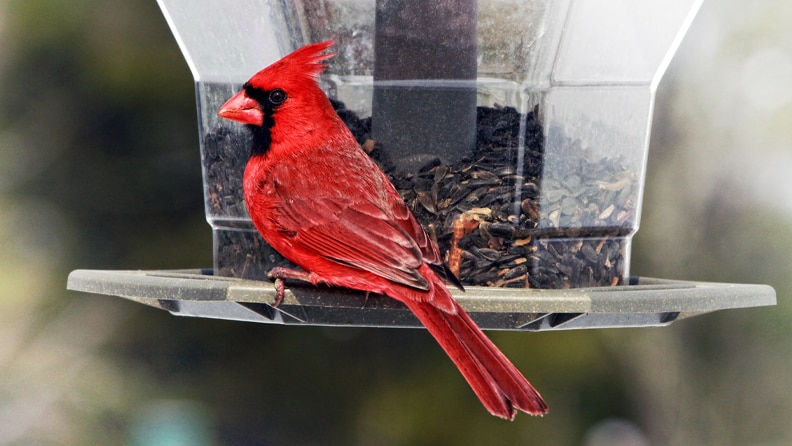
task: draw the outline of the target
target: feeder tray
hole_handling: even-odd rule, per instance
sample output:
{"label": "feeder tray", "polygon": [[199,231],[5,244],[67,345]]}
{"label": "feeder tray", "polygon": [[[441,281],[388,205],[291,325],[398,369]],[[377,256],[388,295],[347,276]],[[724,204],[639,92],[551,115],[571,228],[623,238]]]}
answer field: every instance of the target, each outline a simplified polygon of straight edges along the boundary
{"label": "feeder tray", "polygon": [[[97,270],[75,270],[69,276],[67,286],[69,290],[121,297],[167,311],[174,315],[266,323],[298,325],[374,327],[422,327],[418,321],[403,304],[388,297],[336,288],[308,286],[288,281],[285,297],[279,306],[275,307],[275,289],[273,283],[214,276],[211,270],[117,271]],[[766,285],[733,284],[681,281],[640,277],[632,277],[626,286],[553,290],[468,287],[466,293],[452,288],[452,294],[482,329],[537,331],[574,329],[666,326],[677,320],[721,310],[776,305],[775,289]]]}

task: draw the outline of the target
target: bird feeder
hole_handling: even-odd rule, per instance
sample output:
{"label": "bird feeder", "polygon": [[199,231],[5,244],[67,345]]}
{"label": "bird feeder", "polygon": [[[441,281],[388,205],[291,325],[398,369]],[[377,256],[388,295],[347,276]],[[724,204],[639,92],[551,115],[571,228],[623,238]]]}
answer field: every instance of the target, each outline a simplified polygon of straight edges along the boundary
{"label": "bird feeder", "polygon": [[389,176],[413,212],[436,241],[447,263],[469,291],[455,295],[483,328],[532,330],[616,326],[665,325],[681,317],[722,309],[775,304],[775,292],[768,286],[693,283],[630,277],[631,238],[638,231],[655,92],[660,78],[700,5],[701,0],[647,0],[640,2],[601,0],[469,0],[437,2],[414,0],[336,0],[299,2],[187,0],[157,0],[195,78],[206,212],[214,237],[214,264],[212,270],[167,272],[74,271],[69,283],[70,288],[125,297],[179,314],[268,322],[344,325],[411,326],[416,324],[401,305],[386,299],[363,302],[357,292],[293,285],[281,307],[272,307],[274,292],[265,272],[285,261],[262,240],[250,221],[243,201],[242,176],[250,149],[250,138],[242,127],[216,117],[217,110],[253,73],[308,43],[335,39],[334,55],[320,81],[339,114],[365,150]]}

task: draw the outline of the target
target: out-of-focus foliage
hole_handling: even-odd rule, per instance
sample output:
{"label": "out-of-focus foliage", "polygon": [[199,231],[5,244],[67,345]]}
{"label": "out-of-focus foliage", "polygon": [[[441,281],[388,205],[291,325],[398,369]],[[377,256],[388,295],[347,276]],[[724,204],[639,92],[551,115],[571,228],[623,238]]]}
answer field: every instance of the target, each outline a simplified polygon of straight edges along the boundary
{"label": "out-of-focus foliage", "polygon": [[65,276],[74,268],[191,268],[211,265],[211,234],[204,220],[192,78],[154,0],[112,1],[21,0],[0,2],[0,404],[0,444],[358,444],[362,445],[439,444],[616,444],[617,437],[635,444],[792,444],[792,307],[788,304],[792,243],[792,184],[787,180],[792,156],[792,32],[787,25],[792,6],[767,0],[747,4],[733,0],[705,3],[659,89],[641,228],[633,246],[633,273],[657,277],[771,284],[777,288],[779,307],[724,312],[675,323],[669,328],[527,334],[494,332],[493,338],[550,401],[551,415],[539,420],[521,416],[512,424],[489,417],[449,361],[424,331],[287,327],[180,318],[119,299],[65,292]]}
{"label": "out-of-focus foliage", "polygon": [[705,2],[658,92],[641,228],[635,240],[633,270],[637,274],[698,280],[771,284],[778,294],[778,307],[723,312],[678,323],[673,329],[647,332],[646,338],[632,339],[620,346],[629,357],[630,379],[638,379],[631,388],[642,401],[639,418],[655,444],[745,444],[780,445],[792,442],[792,428],[788,422],[792,409],[792,380],[787,372],[792,368],[792,282],[792,181],[788,173],[792,165],[792,40],[788,20],[792,15],[792,5],[765,1],[748,4],[734,1]]}

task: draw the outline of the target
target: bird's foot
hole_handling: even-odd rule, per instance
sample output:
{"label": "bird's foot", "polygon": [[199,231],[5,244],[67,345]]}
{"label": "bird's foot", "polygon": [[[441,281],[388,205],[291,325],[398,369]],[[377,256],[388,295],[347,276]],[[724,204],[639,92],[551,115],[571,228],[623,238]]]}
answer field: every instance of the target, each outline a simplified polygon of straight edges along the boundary
{"label": "bird's foot", "polygon": [[361,310],[366,309],[367,303],[368,305],[369,297],[371,292],[370,291],[366,291],[365,293],[363,307],[362,305]]}
{"label": "bird's foot", "polygon": [[282,279],[276,278],[275,281],[275,291],[276,289],[275,300],[272,306],[277,307],[281,304],[284,299],[285,295],[285,284]]}
{"label": "bird's foot", "polygon": [[281,267],[276,267],[269,271],[268,276],[270,279],[274,279],[275,283],[275,301],[272,306],[277,307],[281,304],[285,296],[285,284],[284,279],[292,279],[310,282],[310,274],[306,271]]}

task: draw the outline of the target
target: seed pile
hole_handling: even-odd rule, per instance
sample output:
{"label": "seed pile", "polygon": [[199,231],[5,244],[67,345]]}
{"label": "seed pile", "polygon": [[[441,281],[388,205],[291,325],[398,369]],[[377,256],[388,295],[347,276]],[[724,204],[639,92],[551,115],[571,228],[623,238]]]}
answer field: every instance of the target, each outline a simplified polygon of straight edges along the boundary
{"label": "seed pile", "polygon": [[[449,266],[465,285],[546,288],[558,288],[615,285],[623,284],[629,253],[629,238],[635,218],[638,181],[634,173],[612,158],[592,160],[593,156],[576,142],[564,140],[546,154],[544,132],[536,108],[524,115],[510,107],[478,107],[477,112],[477,144],[473,152],[452,163],[434,155],[403,160],[388,156],[387,148],[371,139],[371,119],[360,117],[335,100],[333,106],[366,151],[384,170],[417,218],[436,241]],[[203,157],[208,211],[221,216],[245,215],[241,181],[251,142],[224,127],[204,136]],[[237,228],[249,231],[215,230],[215,268],[217,274],[262,280],[270,268],[285,261],[270,248],[265,249],[260,236],[243,223]],[[520,151],[520,122],[525,130]]]}
{"label": "seed pile", "polygon": [[[538,118],[538,107],[524,115],[510,107],[477,109],[477,144],[472,154],[450,164],[436,156],[424,157],[416,167],[416,159],[396,161],[387,155],[387,149],[370,139],[370,120],[358,118],[340,103],[334,103],[340,115],[366,150],[384,170],[417,218],[435,239],[451,270],[467,285],[545,288],[561,288],[623,284],[627,261],[630,227],[634,221],[637,186],[635,174],[614,159],[589,160],[593,157],[574,142],[566,141],[550,156],[545,151],[544,130]],[[523,151],[520,150],[520,121],[524,127]]]}
{"label": "seed pile", "polygon": [[207,214],[217,217],[226,218],[245,218],[248,214],[244,203],[242,179],[245,167],[250,154],[250,147],[252,139],[247,132],[235,133],[227,127],[219,127],[216,131],[207,133],[203,138],[202,151],[202,161],[204,172],[205,195]]}

